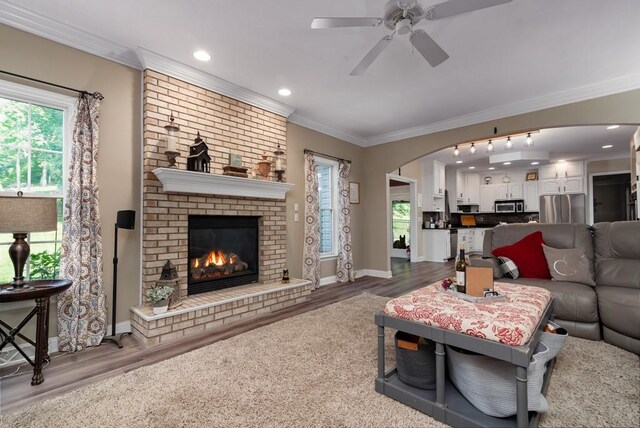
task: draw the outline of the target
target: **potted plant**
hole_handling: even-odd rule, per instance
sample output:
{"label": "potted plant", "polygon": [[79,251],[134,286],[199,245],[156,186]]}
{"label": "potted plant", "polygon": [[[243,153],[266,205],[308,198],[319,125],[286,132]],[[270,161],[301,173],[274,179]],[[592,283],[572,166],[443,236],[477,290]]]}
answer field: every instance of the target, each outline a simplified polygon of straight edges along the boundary
{"label": "potted plant", "polygon": [[167,285],[162,285],[151,289],[147,296],[148,300],[152,305],[154,314],[158,315],[164,313],[168,310],[169,297],[171,296],[174,291],[174,287]]}

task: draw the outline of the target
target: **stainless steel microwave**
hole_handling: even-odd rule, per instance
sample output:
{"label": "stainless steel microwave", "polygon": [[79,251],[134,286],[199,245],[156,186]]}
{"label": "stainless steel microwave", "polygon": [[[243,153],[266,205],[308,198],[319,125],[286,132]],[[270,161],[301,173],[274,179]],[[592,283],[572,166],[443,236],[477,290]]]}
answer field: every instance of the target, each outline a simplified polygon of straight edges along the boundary
{"label": "stainless steel microwave", "polygon": [[506,200],[502,201],[500,200],[495,201],[494,210],[497,213],[509,213],[524,212],[524,200]]}

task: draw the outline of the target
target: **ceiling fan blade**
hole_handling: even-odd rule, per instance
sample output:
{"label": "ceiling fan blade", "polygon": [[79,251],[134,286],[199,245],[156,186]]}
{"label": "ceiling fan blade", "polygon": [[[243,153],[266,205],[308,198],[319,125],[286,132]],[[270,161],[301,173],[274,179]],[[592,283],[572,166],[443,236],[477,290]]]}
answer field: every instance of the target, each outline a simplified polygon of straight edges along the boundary
{"label": "ceiling fan blade", "polygon": [[352,76],[357,76],[363,74],[386,47],[388,46],[392,39],[392,35],[387,35],[380,40],[376,44],[365,56],[361,61],[353,70],[350,74]]}
{"label": "ceiling fan blade", "polygon": [[420,29],[413,32],[410,38],[411,43],[432,67],[435,67],[449,58],[449,55],[423,30]]}
{"label": "ceiling fan blade", "polygon": [[340,27],[375,27],[380,25],[385,21],[381,18],[361,17],[346,18],[338,17],[321,17],[312,19],[311,29],[339,28]]}
{"label": "ceiling fan blade", "polygon": [[426,19],[431,20],[436,20],[473,11],[500,5],[511,2],[513,0],[449,0],[442,3],[437,4],[428,9],[426,13]]}

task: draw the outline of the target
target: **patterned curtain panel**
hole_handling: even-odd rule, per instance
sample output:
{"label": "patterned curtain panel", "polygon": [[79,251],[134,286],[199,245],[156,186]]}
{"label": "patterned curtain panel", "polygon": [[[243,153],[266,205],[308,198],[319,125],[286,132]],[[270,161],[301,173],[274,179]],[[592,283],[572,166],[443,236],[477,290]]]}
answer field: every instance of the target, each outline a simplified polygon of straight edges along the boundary
{"label": "patterned curtain panel", "polygon": [[355,279],[355,274],[353,268],[351,229],[351,220],[349,194],[349,177],[351,164],[348,161],[339,160],[338,183],[338,250],[336,272],[336,276],[337,282],[353,282]]}
{"label": "patterned curtain panel", "polygon": [[313,155],[305,153],[305,227],[303,255],[303,278],[311,281],[314,289],[319,287],[320,277],[320,213],[319,202],[318,179],[316,168],[316,162]]}
{"label": "patterned curtain panel", "polygon": [[99,106],[101,97],[82,93],[77,101],[63,218],[63,237],[61,259],[61,275],[65,278],[73,281],[72,287],[58,297],[58,330],[59,350],[65,352],[75,352],[90,346],[99,345],[107,330],[107,318],[105,291],[103,283],[102,246],[98,200],[97,169]]}

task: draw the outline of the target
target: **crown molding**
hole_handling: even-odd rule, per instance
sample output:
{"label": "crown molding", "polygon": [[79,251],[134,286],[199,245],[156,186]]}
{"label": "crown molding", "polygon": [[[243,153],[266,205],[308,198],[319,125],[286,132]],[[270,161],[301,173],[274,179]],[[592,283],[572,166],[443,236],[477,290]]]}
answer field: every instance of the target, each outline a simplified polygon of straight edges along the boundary
{"label": "crown molding", "polygon": [[4,24],[83,51],[117,62],[136,69],[142,68],[134,51],[126,47],[107,40],[87,32],[37,13],[5,0],[0,0],[0,23]]}
{"label": "crown molding", "polygon": [[136,50],[144,68],[153,70],[213,91],[277,114],[288,118],[293,112],[294,108],[265,96],[217,77],[213,75],[199,70],[146,49],[140,47]]}
{"label": "crown molding", "polygon": [[640,88],[640,74],[635,74],[566,90],[550,94],[508,104],[429,124],[381,134],[365,139],[365,147],[396,141],[484,122],[555,107],[623,92]]}
{"label": "crown molding", "polygon": [[367,147],[367,141],[365,138],[341,129],[324,124],[299,113],[295,111],[288,119],[288,121],[296,124],[342,140],[362,147]]}

